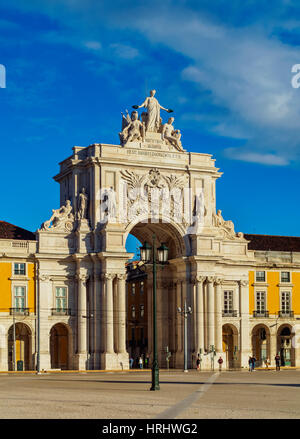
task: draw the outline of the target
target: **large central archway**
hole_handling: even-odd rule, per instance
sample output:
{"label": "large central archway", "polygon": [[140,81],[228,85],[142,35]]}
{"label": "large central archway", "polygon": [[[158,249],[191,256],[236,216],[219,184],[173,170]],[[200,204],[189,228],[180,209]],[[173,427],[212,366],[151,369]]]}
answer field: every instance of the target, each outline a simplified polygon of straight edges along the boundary
{"label": "large central archway", "polygon": [[[154,236],[156,249],[164,242],[169,250],[169,262],[165,267],[157,266],[157,307],[156,311],[157,325],[158,358],[161,367],[174,366],[183,363],[183,321],[177,310],[178,307],[183,307],[185,299],[188,306],[192,306],[192,295],[190,289],[190,265],[187,257],[190,251],[189,240],[179,225],[160,218],[156,223],[144,218],[130,225],[126,231],[126,238],[129,233],[137,238],[143,244],[146,240],[152,247]],[[142,354],[144,359],[149,355],[149,361],[152,361],[153,347],[153,281],[152,266],[146,266],[138,265],[139,277],[127,287],[127,332],[129,351],[134,356]],[[188,341],[189,361],[190,362],[193,341],[191,327],[191,319],[189,319],[189,332],[191,336]],[[140,282],[144,283],[141,295]],[[143,344],[143,340],[147,341],[147,345]],[[145,327],[147,334],[143,333]],[[146,313],[142,317],[141,313]]]}

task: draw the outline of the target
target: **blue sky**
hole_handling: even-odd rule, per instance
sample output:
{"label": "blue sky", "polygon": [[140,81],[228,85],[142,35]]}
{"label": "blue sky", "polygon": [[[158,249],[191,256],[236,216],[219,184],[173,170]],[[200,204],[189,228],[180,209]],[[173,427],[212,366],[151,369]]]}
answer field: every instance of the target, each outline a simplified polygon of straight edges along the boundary
{"label": "blue sky", "polygon": [[175,126],[181,130],[183,146],[190,151],[213,154],[218,168],[224,173],[217,183],[217,208],[221,209],[225,219],[232,219],[238,232],[299,236],[300,89],[291,87],[292,65],[300,63],[300,5],[295,1],[213,1],[126,1],[64,0],[23,1],[12,0],[0,6],[0,63],[6,67],[6,88],[0,88],[1,121],[0,126],[1,156],[0,172],[1,190],[0,219],[34,231],[51,215],[51,210],[59,206],[59,188],[52,178],[58,171],[58,162],[70,155],[74,145],[86,146],[94,142],[117,143],[121,122],[121,111],[143,101],[150,89],[155,88],[161,105],[174,109]]}

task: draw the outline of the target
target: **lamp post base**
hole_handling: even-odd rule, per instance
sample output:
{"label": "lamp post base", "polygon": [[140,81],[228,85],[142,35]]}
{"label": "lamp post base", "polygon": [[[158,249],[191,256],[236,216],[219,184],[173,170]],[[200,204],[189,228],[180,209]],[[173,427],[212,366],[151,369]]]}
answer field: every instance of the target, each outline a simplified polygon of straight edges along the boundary
{"label": "lamp post base", "polygon": [[158,366],[153,366],[152,369],[152,385],[150,389],[152,391],[160,390],[159,381],[159,370]]}

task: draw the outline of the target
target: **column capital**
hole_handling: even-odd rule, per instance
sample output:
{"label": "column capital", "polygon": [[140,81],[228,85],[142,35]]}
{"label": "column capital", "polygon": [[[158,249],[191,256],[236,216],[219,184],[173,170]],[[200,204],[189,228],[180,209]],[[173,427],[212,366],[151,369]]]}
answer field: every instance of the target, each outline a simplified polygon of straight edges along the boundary
{"label": "column capital", "polygon": [[214,280],[215,284],[217,285],[221,285],[222,284],[224,279],[219,277],[216,277]]}
{"label": "column capital", "polygon": [[89,275],[85,273],[77,273],[76,276],[76,280],[79,281],[85,282],[89,279]]}
{"label": "column capital", "polygon": [[127,274],[118,273],[116,276],[118,280],[126,280],[127,276]]}
{"label": "column capital", "polygon": [[199,283],[203,283],[205,281],[206,277],[206,276],[201,275],[197,275],[192,278],[192,283],[196,284]]}
{"label": "column capital", "polygon": [[116,274],[114,273],[102,273],[102,275],[101,275],[103,280],[113,280],[116,276]]}
{"label": "column capital", "polygon": [[42,274],[38,274],[38,280],[42,281],[43,282],[49,282],[50,280],[50,276],[48,275]]}
{"label": "column capital", "polygon": [[207,275],[206,280],[208,283],[213,283],[215,279],[215,277],[213,276],[208,276]]}
{"label": "column capital", "polygon": [[240,280],[239,282],[241,287],[242,285],[244,287],[249,285],[249,281],[247,280]]}

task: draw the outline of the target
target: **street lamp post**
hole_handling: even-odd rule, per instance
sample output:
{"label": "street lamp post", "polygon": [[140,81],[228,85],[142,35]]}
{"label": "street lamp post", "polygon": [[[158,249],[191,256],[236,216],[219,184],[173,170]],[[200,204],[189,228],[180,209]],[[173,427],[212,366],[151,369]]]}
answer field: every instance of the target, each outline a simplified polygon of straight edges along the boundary
{"label": "street lamp post", "polygon": [[159,381],[159,370],[157,348],[157,326],[156,303],[156,273],[157,265],[166,265],[168,258],[168,250],[167,246],[163,242],[157,250],[158,262],[156,262],[156,248],[155,246],[156,236],[154,233],[153,238],[153,244],[152,248],[147,242],[144,242],[144,246],[140,247],[141,259],[145,264],[151,264],[151,252],[152,254],[152,261],[153,283],[153,352],[152,375],[152,385],[150,389],[151,391],[160,390]]}
{"label": "street lamp post", "polygon": [[186,303],[186,299],[184,303],[184,307],[182,310],[179,306],[178,309],[178,311],[184,319],[184,372],[188,372],[187,359],[187,318],[192,312],[191,306],[187,307]]}

